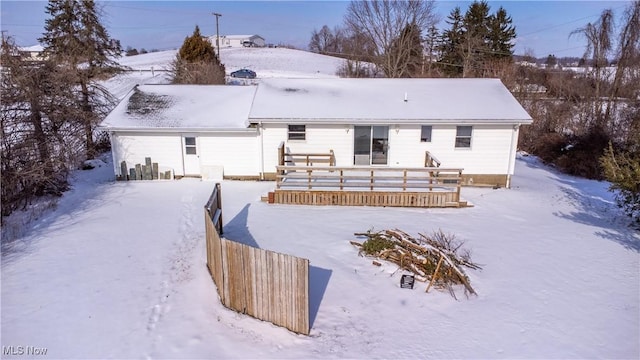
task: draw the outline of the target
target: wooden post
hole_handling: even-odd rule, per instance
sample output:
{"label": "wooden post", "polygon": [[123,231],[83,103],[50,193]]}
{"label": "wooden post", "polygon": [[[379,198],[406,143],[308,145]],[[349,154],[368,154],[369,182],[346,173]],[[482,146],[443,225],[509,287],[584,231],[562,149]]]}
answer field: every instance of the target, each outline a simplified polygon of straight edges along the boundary
{"label": "wooden post", "polygon": [[[279,166],[284,166],[285,164],[285,154],[284,149],[285,151],[284,142],[281,142],[280,146],[278,148],[278,162]],[[284,169],[279,173],[284,174]]]}
{"label": "wooden post", "polygon": [[152,178],[153,180],[157,180],[159,177],[159,172],[158,163],[152,163]]}
{"label": "wooden post", "polygon": [[459,172],[457,182],[457,189],[456,193],[457,198],[456,201],[460,201],[461,184],[462,178],[462,170],[459,170]]}
{"label": "wooden post", "polygon": [[147,180],[146,178],[147,168],[146,170],[146,165],[141,165],[141,172],[142,176],[141,180]]}
{"label": "wooden post", "polygon": [[403,191],[406,191],[407,183],[407,172],[406,168],[403,172]]}
{"label": "wooden post", "polygon": [[130,168],[129,171],[129,179],[134,180],[135,180],[136,176],[135,168]]}
{"label": "wooden post", "polygon": [[312,170],[307,170],[308,176],[308,189],[312,189],[311,178],[312,180]]}
{"label": "wooden post", "polygon": [[331,148],[330,150],[330,166],[336,166],[336,163],[334,151]]}
{"label": "wooden post", "polygon": [[121,178],[124,181],[128,180],[127,179],[127,168],[126,161],[122,161],[120,165],[121,169],[120,168]]}
{"label": "wooden post", "polygon": [[217,199],[216,203],[216,207],[220,210],[219,223],[219,234],[222,235],[223,233],[223,228],[222,223],[223,225],[222,211],[221,190],[221,185],[220,183],[216,183]]}
{"label": "wooden post", "polygon": [[165,170],[165,179],[171,179],[171,170],[167,170],[166,172]]}
{"label": "wooden post", "polygon": [[372,191],[374,188],[374,170],[371,170],[370,173],[370,190]]}
{"label": "wooden post", "polygon": [[344,180],[343,175],[343,171],[341,168],[340,173],[340,190],[343,190],[343,184]]}
{"label": "wooden post", "polygon": [[136,164],[135,166],[136,172],[136,176],[135,180],[142,180],[142,176],[143,176],[141,164]]}
{"label": "wooden post", "polygon": [[145,157],[145,165],[144,180],[152,180],[152,167],[151,158],[149,157]]}

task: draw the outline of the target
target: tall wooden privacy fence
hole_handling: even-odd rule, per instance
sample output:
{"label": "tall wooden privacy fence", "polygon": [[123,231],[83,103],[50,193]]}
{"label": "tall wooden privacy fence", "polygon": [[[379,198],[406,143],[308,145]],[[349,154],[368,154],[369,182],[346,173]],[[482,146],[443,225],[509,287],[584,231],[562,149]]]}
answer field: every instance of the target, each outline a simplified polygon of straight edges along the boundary
{"label": "tall wooden privacy fence", "polygon": [[205,208],[206,243],[207,251],[207,266],[216,285],[222,304],[231,309],[284,327],[297,333],[308,335],[310,330],[309,317],[309,260],[275,252],[256,248],[220,237],[222,233],[222,214],[220,185],[218,182]]}

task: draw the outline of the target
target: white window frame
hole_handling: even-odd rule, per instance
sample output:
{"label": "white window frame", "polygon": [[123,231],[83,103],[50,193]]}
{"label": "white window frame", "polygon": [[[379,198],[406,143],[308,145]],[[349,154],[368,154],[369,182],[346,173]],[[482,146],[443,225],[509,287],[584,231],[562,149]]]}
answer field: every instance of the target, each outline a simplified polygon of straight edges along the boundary
{"label": "white window frame", "polygon": [[[433,142],[432,141],[433,131],[433,127],[430,125],[422,125],[421,127],[420,142],[427,143]],[[424,134],[425,133],[425,129],[428,129],[428,137],[425,137]]]}
{"label": "white window frame", "polygon": [[[455,143],[454,145],[456,149],[470,149],[472,145],[473,131],[473,126],[458,126],[456,128],[456,132]],[[460,133],[463,128],[469,128],[470,132],[469,135],[463,134],[462,136]],[[465,140],[468,139],[468,145],[459,145],[459,140]]]}
{"label": "white window frame", "polygon": [[[291,141],[305,141],[306,139],[306,125],[302,124],[290,124],[292,125],[288,125],[288,134],[287,139]],[[296,130],[292,130],[292,127],[302,127],[302,130],[298,129]]]}

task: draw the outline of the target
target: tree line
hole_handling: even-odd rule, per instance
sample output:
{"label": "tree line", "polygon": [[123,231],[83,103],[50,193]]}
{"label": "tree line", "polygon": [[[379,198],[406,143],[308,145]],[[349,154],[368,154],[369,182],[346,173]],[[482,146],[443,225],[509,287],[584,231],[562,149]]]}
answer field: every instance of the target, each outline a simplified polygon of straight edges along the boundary
{"label": "tree line", "polygon": [[[513,48],[516,30],[511,18],[502,7],[493,13],[486,1],[474,1],[464,12],[457,6],[446,18],[447,27],[441,31],[436,28],[438,18],[433,1],[351,1],[344,17],[343,25],[331,29],[326,26],[312,32],[309,48],[313,51],[345,58],[340,75],[351,77],[496,77],[501,79],[534,118],[533,125],[523,127],[520,133],[520,147],[571,174],[611,181],[620,203],[631,216],[640,220],[640,3],[636,0],[626,8],[621,23],[615,26],[612,10],[605,10],[598,20],[575,30],[571,35],[585,38],[584,73],[519,65],[514,61]],[[1,126],[2,216],[27,205],[33,198],[47,194],[60,195],[68,186],[67,178],[70,171],[109,146],[106,134],[96,134],[96,126],[116,102],[100,82],[122,70],[115,60],[123,53],[119,41],[111,38],[101,22],[101,12],[93,0],[49,0],[46,10],[49,15],[41,41],[44,48],[43,56],[36,61],[24,57],[10,36],[2,39]],[[186,38],[172,65],[173,83],[225,84],[225,69],[213,47],[201,34],[197,25],[192,35]],[[609,58],[614,58],[615,68],[607,67]],[[553,56],[546,58],[551,65]]]}
{"label": "tree line", "polygon": [[[1,182],[2,218],[15,210],[25,208],[36,198],[48,195],[58,196],[68,189],[70,172],[83,166],[84,160],[91,159],[110,148],[108,134],[95,131],[97,126],[118,102],[100,82],[124,70],[116,61],[123,51],[119,41],[110,37],[101,21],[102,11],[93,0],[49,0],[46,9],[48,16],[42,37],[38,39],[43,46],[43,53],[37,58],[26,57],[11,36],[3,36],[0,55],[2,76],[0,88]],[[202,37],[197,25],[193,34],[186,38],[172,65],[173,83],[210,84],[225,84],[225,70],[211,44]],[[147,52],[128,48],[125,55]]]}
{"label": "tree line", "polygon": [[[339,75],[350,77],[499,77],[534,119],[533,125],[521,127],[519,142],[521,149],[538,156],[546,162],[570,174],[589,178],[610,180],[621,208],[640,223],[640,1],[636,0],[627,6],[619,24],[614,24],[614,11],[605,9],[597,21],[578,28],[569,35],[583,38],[586,44],[584,55],[579,60],[582,71],[558,70],[555,55],[546,56],[546,69],[530,65],[533,61],[517,63],[513,52],[516,28],[506,10],[500,6],[494,13],[486,1],[473,1],[464,12],[460,7],[454,8],[445,19],[445,28],[439,31],[433,1],[352,1],[349,5],[342,24],[331,29],[326,25],[310,34],[309,50],[319,53],[346,58]],[[529,53],[520,60],[535,59]]]}
{"label": "tree line", "polygon": [[100,21],[100,10],[92,0],[50,0],[45,10],[50,17],[46,20],[43,35],[39,40],[44,49],[38,60],[24,57],[12,37],[3,37],[1,47],[2,76],[0,92],[1,108],[0,123],[1,127],[2,215],[8,215],[14,210],[26,207],[32,199],[45,195],[59,195],[68,188],[68,175],[70,171],[79,167],[84,159],[92,159],[109,144],[106,135],[98,136],[95,131],[98,124],[115,104],[115,100],[99,81],[109,77],[121,70],[115,60],[122,51],[119,41],[111,38]]}

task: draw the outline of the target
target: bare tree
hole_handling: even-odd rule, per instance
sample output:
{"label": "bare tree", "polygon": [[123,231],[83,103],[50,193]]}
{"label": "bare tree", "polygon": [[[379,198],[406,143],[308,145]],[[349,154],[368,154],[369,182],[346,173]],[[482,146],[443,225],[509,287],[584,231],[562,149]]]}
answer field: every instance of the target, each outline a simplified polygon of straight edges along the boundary
{"label": "bare tree", "polygon": [[332,32],[330,28],[326,25],[324,25],[319,32],[314,29],[309,45],[309,50],[313,52],[321,53],[322,54],[335,51],[336,36]]}
{"label": "bare tree", "polygon": [[637,0],[628,6],[623,17],[623,24],[619,36],[617,54],[617,64],[614,79],[611,88],[606,109],[605,117],[610,117],[617,107],[615,105],[616,99],[624,92],[624,96],[631,99],[636,93],[640,95],[640,0]]}
{"label": "bare tree", "polygon": [[353,32],[363,33],[374,46],[374,61],[377,66],[381,67],[387,77],[400,77],[406,70],[406,65],[397,60],[410,58],[397,53],[408,51],[401,43],[398,47],[398,40],[403,41],[401,34],[409,25],[414,24],[420,31],[424,31],[436,23],[435,5],[433,0],[399,0],[395,1],[389,0],[367,0],[363,1],[352,1],[349,5],[344,19],[346,27]]}
{"label": "bare tree", "polygon": [[67,187],[67,172],[78,164],[78,156],[83,153],[83,129],[77,122],[69,121],[79,116],[73,84],[67,80],[73,75],[50,60],[38,61],[27,60],[22,57],[12,38],[2,39],[2,74],[0,88],[0,117],[2,158],[1,163],[2,185],[2,216],[7,215],[17,208],[25,206],[35,197],[45,195],[60,195]]}
{"label": "bare tree", "polygon": [[585,51],[585,57],[591,56],[593,63],[593,70],[595,85],[595,91],[594,95],[595,101],[595,118],[597,125],[602,126],[603,120],[601,94],[601,87],[603,72],[604,68],[608,65],[607,57],[612,49],[612,41],[614,26],[614,16],[611,9],[605,9],[596,23],[589,23],[585,26],[571,32],[569,36],[578,35],[583,36],[587,41],[587,45]]}

